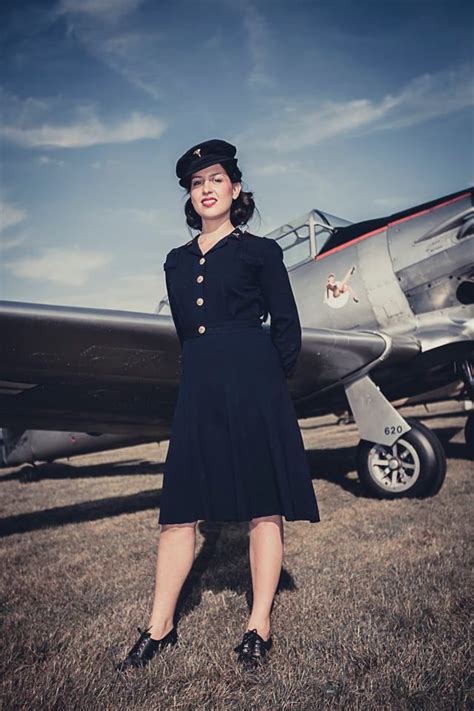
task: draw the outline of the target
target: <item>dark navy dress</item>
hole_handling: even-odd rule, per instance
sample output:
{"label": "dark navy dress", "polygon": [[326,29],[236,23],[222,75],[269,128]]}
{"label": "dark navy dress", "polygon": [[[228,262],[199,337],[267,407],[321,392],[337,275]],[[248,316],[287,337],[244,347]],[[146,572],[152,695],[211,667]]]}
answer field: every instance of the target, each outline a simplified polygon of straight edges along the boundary
{"label": "dark navy dress", "polygon": [[[288,520],[320,520],[304,446],[286,379],[294,371],[301,346],[301,329],[296,305],[280,245],[271,239],[237,229],[223,237],[203,256],[196,236],[186,244],[169,251],[164,266],[170,309],[182,348],[180,386],[171,428],[169,447],[165,465],[159,524],[205,521],[246,521],[259,516],[282,514]],[[262,328],[262,322],[269,313],[271,317],[270,330]]]}

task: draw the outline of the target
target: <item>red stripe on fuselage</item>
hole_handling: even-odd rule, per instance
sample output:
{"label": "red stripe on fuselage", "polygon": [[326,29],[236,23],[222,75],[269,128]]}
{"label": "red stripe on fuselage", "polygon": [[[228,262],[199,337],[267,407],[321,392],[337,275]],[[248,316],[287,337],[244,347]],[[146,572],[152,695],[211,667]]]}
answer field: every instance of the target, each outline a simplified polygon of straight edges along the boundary
{"label": "red stripe on fuselage", "polygon": [[467,192],[457,197],[421,211],[392,222],[388,222],[385,226],[359,236],[348,242],[337,246],[320,255],[315,256],[315,260],[323,259],[329,255],[339,251],[345,248],[369,237],[382,232],[393,226],[428,213],[434,210],[456,202],[464,198],[471,193]]}

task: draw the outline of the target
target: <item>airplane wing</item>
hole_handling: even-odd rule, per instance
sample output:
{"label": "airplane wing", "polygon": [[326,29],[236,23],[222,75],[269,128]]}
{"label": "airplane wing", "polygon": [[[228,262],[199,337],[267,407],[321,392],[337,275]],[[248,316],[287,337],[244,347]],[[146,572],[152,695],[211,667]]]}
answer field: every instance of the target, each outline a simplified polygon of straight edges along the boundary
{"label": "airplane wing", "polygon": [[307,417],[341,407],[345,409],[348,405],[344,395],[344,386],[368,373],[376,372],[380,368],[393,370],[404,366],[421,352],[421,343],[416,337],[401,335],[396,337],[377,330],[341,330],[322,328],[302,328],[302,348],[295,373],[291,379],[290,386],[299,417]]}
{"label": "airplane wing", "polygon": [[462,364],[474,360],[474,319],[451,319],[443,317],[411,334],[392,334],[379,330],[344,330],[303,328],[303,343],[296,370],[290,381],[290,387],[298,416],[302,418],[348,409],[348,392],[353,384],[363,379],[373,381],[377,390],[381,390],[389,401],[422,394],[463,380]]}
{"label": "airplane wing", "polygon": [[[0,301],[0,426],[12,428],[116,433],[167,437],[175,404],[180,375],[180,348],[171,316],[87,308]],[[351,331],[303,328],[303,344],[296,371],[288,382],[299,418],[319,412],[331,412],[338,403],[345,407],[343,386],[352,378],[376,369],[382,364],[392,367],[411,359],[420,352],[420,343],[414,338],[402,336],[395,337],[376,331]]]}
{"label": "airplane wing", "polygon": [[151,436],[168,431],[174,407],[180,374],[180,348],[171,316],[87,308],[0,301],[0,426],[12,428],[117,433]]}

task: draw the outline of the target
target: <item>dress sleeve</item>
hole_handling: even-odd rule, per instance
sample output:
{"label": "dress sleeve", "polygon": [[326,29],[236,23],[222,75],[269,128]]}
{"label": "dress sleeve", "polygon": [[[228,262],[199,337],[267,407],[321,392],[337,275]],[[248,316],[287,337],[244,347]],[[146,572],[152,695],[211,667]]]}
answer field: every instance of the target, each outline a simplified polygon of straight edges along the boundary
{"label": "dress sleeve", "polygon": [[293,374],[301,348],[301,327],[297,307],[288,274],[283,259],[283,251],[279,244],[273,239],[263,238],[267,244],[265,246],[263,264],[260,275],[262,293],[268,310],[271,316],[270,336],[278,352],[287,379]]}
{"label": "dress sleeve", "polygon": [[183,333],[180,321],[171,283],[171,275],[176,269],[178,261],[178,256],[174,248],[167,255],[166,259],[163,265],[165,273],[165,279],[169,305],[175,328],[182,349],[183,346]]}

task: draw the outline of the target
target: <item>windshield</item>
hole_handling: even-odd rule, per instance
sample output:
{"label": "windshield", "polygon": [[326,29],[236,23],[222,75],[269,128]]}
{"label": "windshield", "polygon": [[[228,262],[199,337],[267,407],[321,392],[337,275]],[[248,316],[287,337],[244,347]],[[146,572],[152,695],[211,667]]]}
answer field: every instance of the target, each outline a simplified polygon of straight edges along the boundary
{"label": "windshield", "polygon": [[349,225],[354,224],[353,223],[343,218],[333,215],[330,213],[315,209],[313,212],[321,217],[322,220],[326,222],[331,226],[336,228],[341,227],[345,227]]}
{"label": "windshield", "polygon": [[277,240],[283,251],[285,265],[289,270],[305,262],[315,258],[333,232],[335,228],[352,224],[348,221],[315,209],[296,218],[268,233],[266,237]]}

